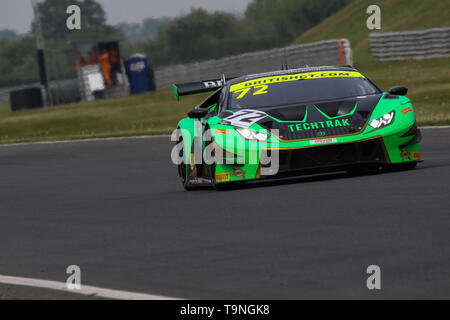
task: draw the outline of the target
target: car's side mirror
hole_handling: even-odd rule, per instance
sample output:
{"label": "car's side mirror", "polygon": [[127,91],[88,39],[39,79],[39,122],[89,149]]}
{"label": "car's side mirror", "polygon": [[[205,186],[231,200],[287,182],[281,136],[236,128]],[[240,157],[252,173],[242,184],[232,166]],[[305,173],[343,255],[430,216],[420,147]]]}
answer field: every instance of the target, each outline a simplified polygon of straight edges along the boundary
{"label": "car's side mirror", "polygon": [[389,89],[389,93],[393,95],[397,95],[402,96],[406,95],[408,91],[408,88],[405,86],[401,85],[399,86],[395,86]]}
{"label": "car's side mirror", "polygon": [[188,116],[189,118],[198,119],[205,117],[208,113],[208,110],[203,108],[195,108],[188,111]]}

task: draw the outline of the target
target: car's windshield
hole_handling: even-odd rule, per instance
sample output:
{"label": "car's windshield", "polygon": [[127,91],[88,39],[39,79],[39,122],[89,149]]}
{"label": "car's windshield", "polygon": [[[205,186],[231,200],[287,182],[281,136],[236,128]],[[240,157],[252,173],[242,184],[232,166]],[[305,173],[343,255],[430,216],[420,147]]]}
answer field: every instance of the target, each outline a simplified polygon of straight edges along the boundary
{"label": "car's windshield", "polygon": [[[274,77],[257,78],[252,80],[231,85],[229,89],[228,105],[228,109],[255,108],[299,104],[318,101],[329,100],[374,94],[380,91],[363,76],[357,72],[337,72],[307,73]],[[340,74],[350,74],[350,76],[333,76]]]}

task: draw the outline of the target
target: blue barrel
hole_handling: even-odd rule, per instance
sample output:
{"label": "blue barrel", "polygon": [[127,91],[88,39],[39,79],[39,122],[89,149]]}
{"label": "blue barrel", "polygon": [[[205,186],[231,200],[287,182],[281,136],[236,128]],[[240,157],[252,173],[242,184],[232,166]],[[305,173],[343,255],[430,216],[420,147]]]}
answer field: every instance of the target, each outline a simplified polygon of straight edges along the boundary
{"label": "blue barrel", "polygon": [[137,94],[146,92],[154,90],[153,77],[153,71],[149,68],[147,59],[144,55],[136,54],[127,59],[124,63],[128,79],[130,86],[130,94]]}

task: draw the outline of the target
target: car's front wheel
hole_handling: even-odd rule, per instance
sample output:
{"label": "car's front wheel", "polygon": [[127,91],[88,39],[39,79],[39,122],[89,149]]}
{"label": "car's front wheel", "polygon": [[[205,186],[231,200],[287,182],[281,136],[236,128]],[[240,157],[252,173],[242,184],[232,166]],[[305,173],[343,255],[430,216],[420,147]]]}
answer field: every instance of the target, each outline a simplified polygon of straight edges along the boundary
{"label": "car's front wheel", "polygon": [[[180,177],[181,182],[183,186],[186,190],[192,190],[193,188],[188,184],[187,173],[187,166],[186,161],[181,161],[177,166],[178,173]],[[184,151],[186,150],[183,140],[183,136],[182,138],[181,134],[177,140],[178,152],[179,159],[185,159]]]}

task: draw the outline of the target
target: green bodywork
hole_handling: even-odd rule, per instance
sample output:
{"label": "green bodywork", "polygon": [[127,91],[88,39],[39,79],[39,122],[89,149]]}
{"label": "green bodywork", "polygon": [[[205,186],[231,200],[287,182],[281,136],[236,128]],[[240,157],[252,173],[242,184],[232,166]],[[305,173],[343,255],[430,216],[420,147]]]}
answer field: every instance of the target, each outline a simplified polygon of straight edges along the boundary
{"label": "green bodywork", "polygon": [[[244,139],[233,126],[225,125],[220,123],[222,119],[217,116],[213,116],[206,119],[199,120],[187,118],[180,121],[178,125],[185,133],[183,137],[185,144],[185,151],[186,167],[189,168],[188,159],[194,139],[199,137],[203,132],[205,125],[211,129],[213,138],[219,147],[226,151],[240,156],[239,160],[245,157],[244,165],[224,164],[216,164],[215,171],[216,175],[228,173],[226,181],[215,181],[219,183],[259,179],[260,164],[249,164],[247,160],[255,158],[259,160],[264,148],[270,149],[275,147],[280,150],[285,149],[314,148],[311,144],[311,140],[318,139],[304,139],[296,141],[284,141],[274,136],[270,135],[266,143],[261,143]],[[402,149],[398,147],[412,141],[412,135],[401,137],[415,125],[415,115],[410,99],[400,95],[397,99],[383,99],[387,93],[383,93],[365,126],[360,132],[339,136],[332,137],[335,141],[328,143],[321,143],[320,146],[358,142],[373,139],[381,138],[384,144],[385,154],[388,164],[415,162],[420,161],[420,152],[418,143],[408,145]],[[388,126],[374,130],[369,124],[373,119],[377,119],[392,111],[396,111],[393,122]],[[329,125],[334,125],[336,120],[341,119],[340,124],[342,120],[356,110],[356,105],[350,114],[336,117],[326,117],[331,121]],[[249,129],[257,131],[269,132],[255,122]],[[304,119],[300,121],[283,121],[292,123],[292,128],[299,124],[308,123],[306,114]],[[234,150],[230,150],[226,143],[232,139]],[[216,132],[217,129],[227,130],[225,134]],[[283,122],[275,118],[270,117],[279,122]],[[215,108],[214,104],[208,108]],[[405,112],[408,107],[412,109]],[[185,171],[188,176],[189,170]]]}

